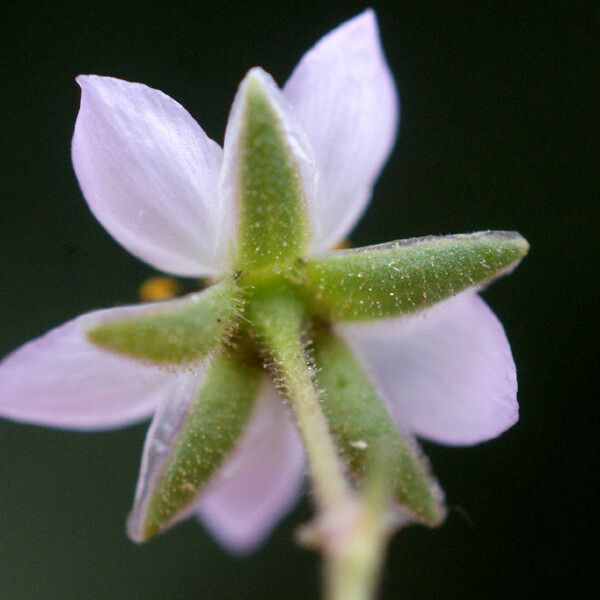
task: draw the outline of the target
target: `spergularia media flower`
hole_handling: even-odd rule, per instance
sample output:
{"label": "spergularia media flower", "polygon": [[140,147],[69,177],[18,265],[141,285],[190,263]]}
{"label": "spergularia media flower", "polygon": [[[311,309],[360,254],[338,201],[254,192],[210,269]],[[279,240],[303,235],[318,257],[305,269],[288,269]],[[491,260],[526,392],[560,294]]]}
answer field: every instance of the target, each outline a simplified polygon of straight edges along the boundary
{"label": "spergularia media flower", "polygon": [[[77,78],[83,92],[72,145],[74,168],[89,209],[116,240],[137,257],[160,270],[177,276],[210,278],[210,288],[176,299],[86,313],[18,349],[0,364],[0,412],[8,419],[87,431],[126,425],[154,415],[147,435],[128,533],[136,541],[146,540],[188,516],[196,515],[224,546],[235,551],[252,550],[298,499],[308,465],[319,516],[305,537],[328,555],[331,597],[341,598],[350,578],[334,575],[345,569],[358,540],[365,549],[391,523],[439,524],[444,516],[443,497],[413,437],[457,445],[473,444],[498,436],[517,420],[515,367],[502,325],[477,293],[494,278],[513,269],[527,251],[527,243],[515,232],[491,232],[413,239],[357,249],[335,250],[362,214],[396,137],[398,104],[394,82],[385,61],[373,12],[368,10],[326,35],[304,56],[282,89],[260,68],[251,69],[236,92],[222,149],[173,98],[141,84],[92,75]],[[383,515],[381,532],[371,538],[356,516],[375,507]]]}

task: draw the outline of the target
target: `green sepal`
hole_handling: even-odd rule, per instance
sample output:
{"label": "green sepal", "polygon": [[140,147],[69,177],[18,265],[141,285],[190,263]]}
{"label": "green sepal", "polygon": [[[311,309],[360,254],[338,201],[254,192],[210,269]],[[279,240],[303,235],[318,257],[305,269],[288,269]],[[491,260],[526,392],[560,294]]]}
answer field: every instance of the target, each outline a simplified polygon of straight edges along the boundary
{"label": "green sepal", "polygon": [[[145,541],[160,533],[189,512],[205,485],[223,464],[238,442],[252,414],[263,380],[262,374],[256,365],[237,354],[223,353],[206,369],[199,389],[184,418],[182,426],[170,444],[170,454],[159,473],[146,475],[155,478],[144,497],[140,498],[133,510],[129,525],[129,532],[132,538],[138,541]],[[159,440],[159,446],[165,440]]]}
{"label": "green sepal", "polygon": [[182,365],[200,361],[222,341],[226,338],[236,324],[236,318],[240,312],[242,306],[237,285],[232,277],[203,291],[169,303],[167,307],[157,304],[154,310],[150,304],[147,313],[139,317],[135,316],[107,321],[93,327],[86,332],[89,339],[94,343],[106,349],[159,364]]}
{"label": "green sepal", "polygon": [[238,142],[238,166],[237,181],[239,244],[237,267],[241,270],[254,270],[266,267],[281,267],[290,263],[302,254],[307,238],[307,224],[306,205],[299,174],[290,149],[284,135],[285,128],[274,104],[273,94],[280,92],[269,89],[268,75],[254,69],[247,77],[243,101],[242,118]]}
{"label": "green sepal", "polygon": [[311,290],[315,312],[337,320],[364,320],[404,315],[420,310],[471,287],[485,285],[495,278],[512,270],[528,251],[528,243],[517,232],[482,232],[471,234],[417,238],[352,250],[337,251],[325,257],[308,260],[305,265],[306,280]]}
{"label": "green sepal", "polygon": [[371,452],[384,447],[391,464],[389,472],[393,479],[391,487],[395,492],[394,496],[403,511],[412,519],[431,526],[439,524],[445,516],[442,491],[430,475],[427,460],[421,456],[415,442],[405,437],[398,431],[374,386],[351,351],[342,341],[329,331],[322,330],[316,333],[314,344],[314,354],[317,384],[322,392],[322,406],[341,454],[349,466],[350,472],[361,481],[369,476],[368,469],[373,457]]}

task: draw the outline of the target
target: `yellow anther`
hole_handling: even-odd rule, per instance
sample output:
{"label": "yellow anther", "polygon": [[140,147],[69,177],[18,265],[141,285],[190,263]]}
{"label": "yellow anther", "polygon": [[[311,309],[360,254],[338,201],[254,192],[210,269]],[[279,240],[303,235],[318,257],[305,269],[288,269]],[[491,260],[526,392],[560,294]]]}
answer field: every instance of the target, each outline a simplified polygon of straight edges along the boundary
{"label": "yellow anther", "polygon": [[352,247],[352,243],[351,243],[350,239],[347,238],[340,241],[340,242],[335,245],[333,249],[336,250],[348,249]]}
{"label": "yellow anther", "polygon": [[167,300],[175,297],[179,290],[179,284],[175,279],[165,276],[155,276],[157,277],[152,277],[143,282],[139,290],[139,296],[142,301],[150,301]]}

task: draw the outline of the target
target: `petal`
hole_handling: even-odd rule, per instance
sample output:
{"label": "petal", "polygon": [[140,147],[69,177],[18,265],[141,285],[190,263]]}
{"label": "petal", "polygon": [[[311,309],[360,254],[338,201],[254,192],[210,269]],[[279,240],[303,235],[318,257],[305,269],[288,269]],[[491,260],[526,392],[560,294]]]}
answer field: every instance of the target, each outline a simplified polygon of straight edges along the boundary
{"label": "petal", "polygon": [[518,420],[517,388],[515,367],[505,332],[497,318],[481,298],[471,293],[465,293],[440,303],[410,318],[385,320],[377,323],[344,325],[339,330],[365,362],[398,424],[406,426],[419,436],[450,445],[468,445],[494,438],[513,425]]}
{"label": "petal", "polygon": [[305,470],[304,451],[299,436],[276,391],[270,386],[259,400],[255,412],[245,434],[234,453],[203,496],[197,508],[199,517],[222,545],[234,552],[249,552],[259,545],[281,517],[291,509],[299,497]]}
{"label": "petal", "polygon": [[88,340],[85,331],[99,322],[147,313],[165,305],[171,305],[179,301],[95,311],[85,314],[58,327],[19,348],[0,363],[0,415],[13,420],[81,430],[105,429],[126,425],[146,418],[152,414],[159,400],[177,384],[178,376],[165,370],[100,349]]}
{"label": "petal", "polygon": [[[259,68],[252,68],[240,85],[229,116],[224,143],[223,165],[219,181],[219,191],[223,204],[222,218],[237,221],[226,227],[230,230],[247,225],[241,217],[239,203],[247,204],[248,195],[257,196],[263,205],[253,213],[262,213],[266,218],[255,217],[253,225],[260,228],[261,236],[281,248],[289,245],[280,232],[289,228],[294,239],[290,246],[297,247],[303,244],[303,231],[301,214],[296,205],[297,196],[309,206],[313,203],[316,179],[315,162],[312,148],[304,130],[297,120],[289,104],[269,74]],[[279,148],[275,144],[273,164],[261,164],[262,172],[248,173],[247,148],[249,144],[244,138],[247,122],[248,99],[254,89],[254,97],[257,89],[268,106],[270,112],[274,113],[285,152],[291,160],[292,168],[287,170],[285,157],[278,157]],[[241,175],[249,175],[255,185],[258,181],[267,191],[266,195],[257,189],[244,189]],[[287,190],[281,190],[281,177],[291,189],[290,198],[285,198]],[[287,178],[300,180],[300,195],[294,188],[294,182],[288,182]],[[277,207],[274,202],[287,200],[290,206]],[[266,142],[264,138],[260,140],[250,140],[255,145]],[[276,193],[267,193],[270,186]],[[288,170],[293,171],[293,177],[289,176]]]}
{"label": "petal", "polygon": [[161,270],[185,276],[214,275],[226,266],[226,256],[217,247],[219,209],[217,182],[222,156],[221,148],[209,138],[184,108],[165,94],[144,85],[111,78],[89,75],[76,78],[82,89],[82,99],[73,137],[72,156],[75,170],[83,193],[94,215],[116,240],[134,255]]}
{"label": "petal", "polygon": [[376,19],[372,10],[367,10],[326,35],[303,57],[284,87],[285,96],[292,105],[314,148],[319,172],[317,196],[312,212],[313,222],[313,244],[315,252],[332,246],[349,232],[363,212],[371,195],[372,188],[393,146],[396,134],[398,118],[398,101],[394,83],[381,47]]}

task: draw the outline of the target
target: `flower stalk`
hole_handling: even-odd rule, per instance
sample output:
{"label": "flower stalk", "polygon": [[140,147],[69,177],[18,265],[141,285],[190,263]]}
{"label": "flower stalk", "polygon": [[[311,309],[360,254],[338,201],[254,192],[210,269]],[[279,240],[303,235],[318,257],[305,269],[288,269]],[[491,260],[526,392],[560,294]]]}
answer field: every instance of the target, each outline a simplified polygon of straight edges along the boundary
{"label": "flower stalk", "polygon": [[374,596],[387,540],[399,521],[395,519],[391,510],[393,462],[383,448],[376,447],[370,451],[370,469],[361,492],[351,485],[346,468],[330,430],[315,383],[314,372],[315,368],[302,341],[304,320],[303,307],[293,293],[260,293],[253,298],[251,318],[282,390],[288,399],[303,441],[307,455],[315,502],[318,510],[314,523],[301,531],[300,541],[308,545],[320,549],[324,558],[324,582],[327,600],[369,600]]}
{"label": "flower stalk", "polygon": [[278,380],[279,386],[289,400],[299,430],[305,446],[314,487],[315,499],[320,511],[327,517],[338,512],[341,506],[354,503],[353,495],[344,475],[344,465],[340,459],[320,402],[311,374],[312,369],[301,340],[303,321],[303,306],[293,294],[284,291],[277,294],[267,293],[257,295],[253,298],[251,320],[255,327]]}
{"label": "flower stalk", "polygon": [[369,600],[375,596],[381,570],[384,563],[386,546],[393,533],[402,526],[404,522],[397,510],[393,510],[391,502],[394,491],[392,483],[394,467],[393,457],[383,443],[382,444],[372,449],[369,455],[369,466],[367,477],[361,490],[359,507],[353,525],[344,544],[340,544],[329,554],[326,574],[327,596],[328,600]]}

